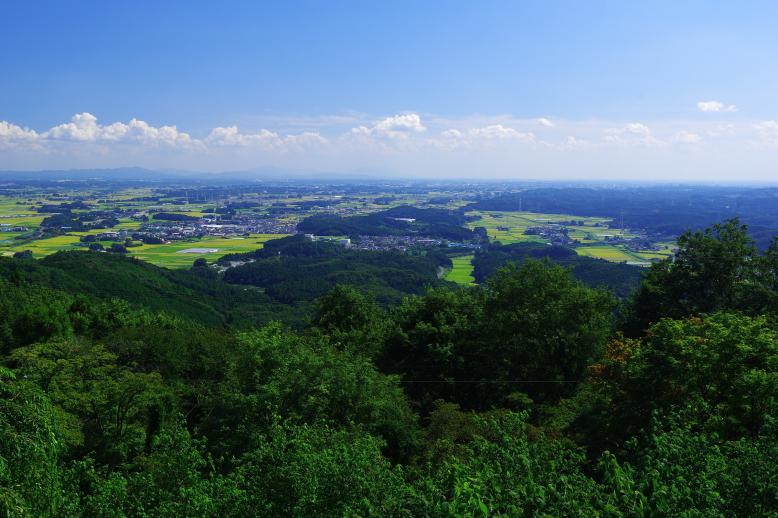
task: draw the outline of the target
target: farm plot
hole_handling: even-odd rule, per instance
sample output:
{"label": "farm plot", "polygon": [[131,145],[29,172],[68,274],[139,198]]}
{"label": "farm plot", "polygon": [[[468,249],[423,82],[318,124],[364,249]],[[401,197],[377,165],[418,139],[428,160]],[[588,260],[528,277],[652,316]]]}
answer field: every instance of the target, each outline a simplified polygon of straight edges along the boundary
{"label": "farm plot", "polygon": [[475,280],[472,275],[473,269],[472,260],[474,255],[469,255],[465,256],[452,257],[453,266],[446,274],[444,278],[449,281],[455,282],[460,284],[467,285],[473,284]]}

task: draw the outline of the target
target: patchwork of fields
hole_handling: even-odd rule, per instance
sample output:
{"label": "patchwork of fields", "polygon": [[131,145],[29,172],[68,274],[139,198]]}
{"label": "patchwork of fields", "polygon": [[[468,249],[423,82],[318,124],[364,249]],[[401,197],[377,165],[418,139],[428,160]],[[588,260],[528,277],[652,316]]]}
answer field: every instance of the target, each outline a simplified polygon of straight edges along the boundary
{"label": "patchwork of fields", "polygon": [[[197,258],[204,258],[211,262],[226,254],[250,252],[263,247],[264,242],[274,239],[278,239],[285,236],[276,234],[254,234],[246,237],[238,237],[226,238],[208,237],[196,240],[177,241],[169,244],[151,245],[146,244],[128,249],[131,255],[159,266],[171,268],[189,267]],[[200,253],[182,253],[180,252],[191,248],[215,249],[217,252]]]}
{"label": "patchwork of fields", "polygon": [[[171,268],[181,268],[191,266],[195,260],[202,257],[211,262],[226,254],[250,252],[263,247],[264,242],[285,236],[276,234],[255,234],[245,237],[238,237],[226,238],[208,237],[200,239],[178,241],[167,244],[145,244],[128,248],[129,255],[149,262],[156,265]],[[0,247],[0,254],[11,255],[15,252],[25,250],[31,250],[37,259],[61,250],[86,250],[85,246],[80,246],[80,236],[88,233],[82,232],[33,241],[22,245],[10,247]],[[180,252],[192,248],[214,249],[217,251],[198,254]]]}
{"label": "patchwork of fields", "polygon": [[567,230],[568,237],[580,245],[574,248],[579,255],[602,259],[614,262],[627,262],[636,264],[647,265],[652,261],[664,259],[672,255],[673,243],[660,243],[662,250],[636,251],[628,249],[625,245],[606,242],[609,238],[615,237],[629,239],[637,237],[634,233],[608,227],[612,220],[608,218],[586,217],[563,214],[549,214],[526,212],[474,211],[467,214],[478,219],[468,223],[469,228],[484,227],[490,239],[505,244],[521,242],[547,242],[542,236],[524,234],[529,227],[541,227],[551,224],[559,225]]}
{"label": "patchwork of fields", "polygon": [[[628,249],[625,245],[611,242],[614,237],[630,239],[636,235],[609,227],[611,220],[607,218],[583,217],[566,214],[547,214],[526,212],[471,211],[466,214],[473,219],[467,224],[470,228],[485,227],[490,239],[505,244],[521,242],[547,242],[548,238],[524,233],[529,227],[546,227],[552,224],[566,228],[568,237],[576,243],[575,250],[581,255],[617,262],[644,264],[671,256],[673,243],[663,243],[661,250],[636,251]],[[99,229],[86,232],[72,232],[59,236],[34,240],[14,239],[31,234],[48,214],[37,213],[32,206],[43,203],[59,203],[39,195],[26,198],[0,197],[0,255],[9,255],[28,249],[38,258],[61,250],[85,250],[80,241],[81,236],[105,232]],[[282,237],[287,234],[255,234],[247,237],[220,238],[214,237],[193,240],[175,241],[169,244],[133,246],[128,249],[131,255],[158,265],[174,268],[190,266],[196,258],[204,257],[211,262],[224,254],[252,251],[262,246],[265,241]],[[142,199],[153,194],[154,190],[138,188],[109,193],[83,193],[88,198],[93,198],[92,209],[108,209],[119,205],[144,210],[156,210],[199,217],[216,205],[193,199],[185,207],[173,200],[161,199],[150,202]],[[338,205],[338,196],[331,197],[333,205],[356,214],[373,212],[404,204],[424,206],[432,195],[445,193],[427,193],[426,196],[412,194],[387,196],[380,204],[377,197],[355,198]],[[470,256],[454,257],[454,268],[445,275],[447,279],[464,284],[472,283]],[[122,219],[112,230],[134,230],[141,226],[140,220]],[[461,198],[443,198],[439,208],[455,209],[467,203]],[[323,199],[319,196],[291,196],[281,199],[291,204]],[[199,254],[179,253],[188,248],[216,249],[217,252]],[[283,222],[295,224],[301,216],[295,214],[279,218]],[[10,228],[18,226],[27,227],[27,232],[11,232]],[[312,212],[325,212],[330,209],[323,207],[314,208]],[[238,209],[239,212],[255,209]]]}

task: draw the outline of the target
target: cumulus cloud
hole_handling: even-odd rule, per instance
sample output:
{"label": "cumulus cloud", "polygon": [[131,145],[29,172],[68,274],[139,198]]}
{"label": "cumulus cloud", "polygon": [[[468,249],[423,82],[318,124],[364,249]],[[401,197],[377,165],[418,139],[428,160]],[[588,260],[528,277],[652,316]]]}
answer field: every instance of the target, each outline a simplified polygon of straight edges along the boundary
{"label": "cumulus cloud", "polygon": [[617,144],[621,145],[628,144],[638,144],[650,146],[661,145],[663,142],[654,137],[649,127],[642,123],[630,123],[624,126],[616,128],[609,128],[605,130],[604,141],[610,144]]}
{"label": "cumulus cloud", "polygon": [[535,135],[530,132],[522,132],[510,127],[503,126],[502,124],[496,124],[478,128],[472,128],[462,131],[455,129],[450,129],[441,133],[446,138],[475,140],[479,139],[484,140],[515,140],[523,142],[535,142]]}
{"label": "cumulus cloud", "polygon": [[41,140],[55,140],[89,142],[100,142],[104,141],[113,142],[139,142],[147,144],[158,144],[174,146],[196,146],[200,143],[195,140],[188,134],[180,131],[174,126],[168,126],[154,127],[144,121],[133,118],[127,123],[118,122],[108,125],[100,125],[94,115],[85,112],[74,115],[70,122],[58,125],[39,135]]}
{"label": "cumulus cloud", "polygon": [[298,134],[291,134],[284,137],[275,132],[263,128],[258,133],[241,133],[236,125],[227,127],[215,127],[204,140],[205,145],[216,147],[237,147],[254,148],[284,152],[292,150],[301,150],[325,144],[329,141],[317,132],[305,132]]}
{"label": "cumulus cloud", "polygon": [[38,139],[38,132],[12,124],[6,121],[0,121],[0,141],[10,142],[17,141],[28,141]]}
{"label": "cumulus cloud", "polygon": [[406,139],[412,134],[426,131],[426,127],[422,124],[420,116],[414,113],[397,115],[383,119],[370,127],[362,125],[352,129],[350,134],[358,136],[371,136],[401,139]]}
{"label": "cumulus cloud", "polygon": [[206,138],[204,142],[217,146],[258,146],[271,147],[280,145],[282,140],[277,133],[264,129],[261,130],[257,133],[241,133],[236,125],[227,127],[215,127]]}
{"label": "cumulus cloud", "polygon": [[[634,122],[594,119],[573,120],[481,115],[461,118],[421,117],[415,112],[368,119],[362,116],[352,118],[332,117],[310,118],[299,124],[263,120],[250,130],[233,125],[218,126],[194,136],[171,125],[156,126],[136,118],[123,122],[103,122],[87,111],[49,128],[28,128],[11,121],[0,121],[0,167],[44,168],[136,165],[205,170],[250,168],[260,166],[338,170],[392,168],[400,172],[472,170],[539,171],[565,164],[572,172],[585,160],[607,168],[620,159],[622,164],[666,160],[670,171],[675,160],[700,160],[708,156],[714,166],[722,167],[729,157],[757,156],[772,165],[778,145],[778,120],[740,120],[722,121],[720,117],[686,120],[671,119]],[[682,152],[683,148],[702,150],[706,153]]]}
{"label": "cumulus cloud", "polygon": [[733,112],[737,111],[737,107],[734,105],[725,105],[724,103],[717,101],[699,101],[696,105],[699,111],[706,112]]}

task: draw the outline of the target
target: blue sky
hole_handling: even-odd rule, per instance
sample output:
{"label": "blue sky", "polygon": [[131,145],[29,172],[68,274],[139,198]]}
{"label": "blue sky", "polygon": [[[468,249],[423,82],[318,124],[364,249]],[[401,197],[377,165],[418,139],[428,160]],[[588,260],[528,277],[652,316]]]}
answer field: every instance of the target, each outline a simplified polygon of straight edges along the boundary
{"label": "blue sky", "polygon": [[735,166],[750,180],[773,180],[770,165],[778,156],[778,2],[334,2],[62,2],[6,1],[0,7],[2,89],[0,99],[0,169],[142,165],[148,167],[220,170],[272,167],[315,170],[377,170],[405,175],[583,178],[655,175],[654,179],[726,179]]}

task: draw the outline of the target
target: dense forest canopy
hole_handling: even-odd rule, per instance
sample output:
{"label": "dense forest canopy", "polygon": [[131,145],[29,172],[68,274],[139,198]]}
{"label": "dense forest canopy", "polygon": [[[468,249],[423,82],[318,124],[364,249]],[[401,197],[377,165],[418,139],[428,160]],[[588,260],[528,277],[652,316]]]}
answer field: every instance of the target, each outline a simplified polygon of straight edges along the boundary
{"label": "dense forest canopy", "polygon": [[593,287],[606,287],[620,298],[628,298],[637,287],[641,277],[641,268],[624,263],[618,263],[577,255],[575,250],[562,246],[551,246],[535,243],[517,243],[506,245],[494,243],[476,253],[473,260],[473,276],[478,283],[482,283],[494,275],[498,269],[509,263],[521,264],[528,259],[545,259],[569,268],[574,277]]}
{"label": "dense forest canopy", "polygon": [[418,234],[424,236],[455,240],[468,240],[476,237],[474,232],[462,226],[466,219],[460,212],[432,208],[424,209],[403,205],[372,214],[346,217],[326,214],[311,216],[300,222],[297,228],[302,232],[325,236],[340,235],[350,236],[369,235],[373,236]]}
{"label": "dense forest canopy", "polygon": [[[633,295],[619,301],[610,290],[585,283],[575,264],[570,269],[518,247],[498,247],[476,261],[485,282],[467,287],[429,283],[394,303],[326,277],[324,294],[304,308],[275,301],[275,267],[292,276],[335,260],[364,271],[382,294],[393,281],[372,270],[372,256],[352,255],[293,239],[272,243],[236,271],[264,289],[230,285],[203,265],[175,273],[116,255],[86,252],[54,254],[45,260],[0,258],[0,508],[7,516],[338,516],[775,516],[778,504],[778,240],[761,252],[737,220],[680,236],[677,258],[652,265]],[[436,258],[403,257],[403,262],[388,268],[417,268],[424,280],[436,269]],[[285,313],[309,309],[299,331],[279,321]]]}

